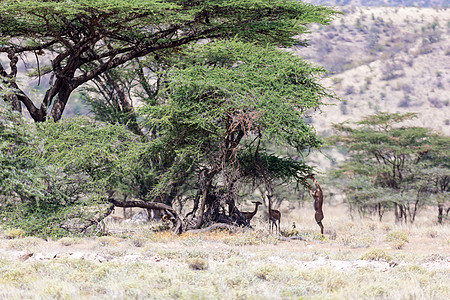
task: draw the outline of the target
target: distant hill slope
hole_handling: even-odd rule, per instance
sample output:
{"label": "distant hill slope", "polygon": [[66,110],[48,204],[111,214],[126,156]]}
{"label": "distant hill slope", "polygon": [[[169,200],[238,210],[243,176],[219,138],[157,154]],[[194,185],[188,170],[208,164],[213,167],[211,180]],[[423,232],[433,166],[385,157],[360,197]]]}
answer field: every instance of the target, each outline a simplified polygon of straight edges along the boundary
{"label": "distant hill slope", "polygon": [[384,6],[389,6],[393,7],[400,6],[428,7],[449,7],[450,5],[449,0],[310,0],[305,2],[307,2],[315,4],[339,6],[347,5],[362,6],[375,6],[379,7]]}
{"label": "distant hill slope", "polygon": [[329,77],[324,79],[324,84],[330,87],[344,101],[334,106],[324,107],[322,114],[312,114],[312,122],[323,135],[330,135],[331,124],[349,120],[358,120],[364,116],[378,111],[397,112],[416,112],[420,116],[413,124],[441,131],[446,135],[450,134],[450,9],[440,9],[404,7],[400,8],[378,7],[342,7],[344,14],[327,27],[315,26],[310,37],[311,47],[294,49],[297,54],[326,67],[330,72]]}

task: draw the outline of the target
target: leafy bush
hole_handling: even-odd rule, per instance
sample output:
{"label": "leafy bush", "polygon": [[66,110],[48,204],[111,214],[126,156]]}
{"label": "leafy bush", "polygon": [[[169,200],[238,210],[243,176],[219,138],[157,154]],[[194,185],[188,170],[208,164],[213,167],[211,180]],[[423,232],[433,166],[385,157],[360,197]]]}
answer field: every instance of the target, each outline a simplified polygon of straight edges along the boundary
{"label": "leafy bush", "polygon": [[72,246],[72,245],[80,243],[81,241],[80,239],[68,237],[62,237],[58,242],[63,245],[66,246]]}
{"label": "leafy bush", "polygon": [[81,118],[66,120],[56,123],[50,121],[38,124],[29,124],[19,115],[6,108],[0,110],[0,176],[0,216],[4,228],[18,228],[24,231],[25,235],[52,236],[60,236],[83,233],[96,226],[109,205],[105,196],[107,192],[113,188],[127,187],[131,179],[125,176],[130,169],[135,169],[136,156],[142,148],[138,138],[127,130],[124,126],[96,123],[87,118]]}
{"label": "leafy bush", "polygon": [[4,232],[5,237],[10,239],[21,238],[25,235],[25,231],[19,228],[10,228]]}

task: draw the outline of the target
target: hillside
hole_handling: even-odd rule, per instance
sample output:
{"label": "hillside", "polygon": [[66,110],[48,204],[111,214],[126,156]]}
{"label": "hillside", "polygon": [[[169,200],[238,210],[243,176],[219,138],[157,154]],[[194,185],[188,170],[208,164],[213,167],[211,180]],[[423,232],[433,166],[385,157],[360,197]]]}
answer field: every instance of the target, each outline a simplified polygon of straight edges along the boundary
{"label": "hillside", "polygon": [[310,38],[311,47],[294,49],[298,54],[313,62],[325,66],[330,72],[328,77],[324,79],[324,84],[332,89],[343,101],[332,106],[325,107],[320,115],[316,113],[312,116],[313,123],[324,136],[330,134],[331,124],[349,120],[357,120],[364,116],[378,111],[397,112],[417,112],[419,117],[414,124],[438,130],[446,135],[450,135],[450,109],[449,105],[450,69],[450,49],[449,45],[450,21],[449,9],[418,8],[412,7],[393,8],[387,7],[342,7],[343,15],[335,20],[330,26],[324,27],[314,26]]}
{"label": "hillside", "polygon": [[449,7],[449,4],[447,0],[312,0],[306,1],[318,5],[327,5],[340,6],[346,5],[363,6],[378,6],[376,7],[387,6],[393,7],[400,6],[404,6],[427,7]]}

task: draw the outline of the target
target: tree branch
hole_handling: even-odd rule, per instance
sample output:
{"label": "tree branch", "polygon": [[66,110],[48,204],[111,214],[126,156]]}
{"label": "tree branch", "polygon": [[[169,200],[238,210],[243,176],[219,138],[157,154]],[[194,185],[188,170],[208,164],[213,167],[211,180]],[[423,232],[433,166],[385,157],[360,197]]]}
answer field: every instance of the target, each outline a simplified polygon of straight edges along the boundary
{"label": "tree branch", "polygon": [[162,203],[145,201],[140,200],[128,201],[122,201],[116,200],[110,197],[108,200],[109,202],[118,207],[137,207],[149,209],[157,209],[166,211],[169,216],[169,220],[171,220],[173,224],[173,231],[177,233],[182,233],[182,221],[175,210],[172,207]]}

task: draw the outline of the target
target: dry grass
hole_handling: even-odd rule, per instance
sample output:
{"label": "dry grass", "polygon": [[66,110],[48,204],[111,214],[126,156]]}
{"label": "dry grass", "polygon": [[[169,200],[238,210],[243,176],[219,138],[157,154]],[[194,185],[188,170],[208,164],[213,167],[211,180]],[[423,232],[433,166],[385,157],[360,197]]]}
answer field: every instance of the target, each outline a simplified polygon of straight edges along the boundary
{"label": "dry grass", "polygon": [[301,236],[304,240],[284,241],[269,233],[261,212],[254,221],[256,230],[238,234],[221,231],[202,234],[189,234],[175,235],[169,232],[153,232],[155,224],[143,225],[131,232],[123,225],[124,232],[97,238],[64,238],[57,241],[46,241],[34,238],[0,238],[0,299],[133,299],[137,298],[164,299],[339,299],[366,299],[370,298],[397,299],[448,299],[450,295],[450,284],[448,278],[450,270],[450,225],[437,225],[432,220],[436,218],[434,211],[423,212],[415,225],[397,225],[388,218],[384,224],[368,219],[349,218],[344,209],[327,207],[325,211],[325,238],[317,234],[319,227],[314,223],[312,209],[304,208],[285,215],[282,221],[282,232],[292,236]]}

